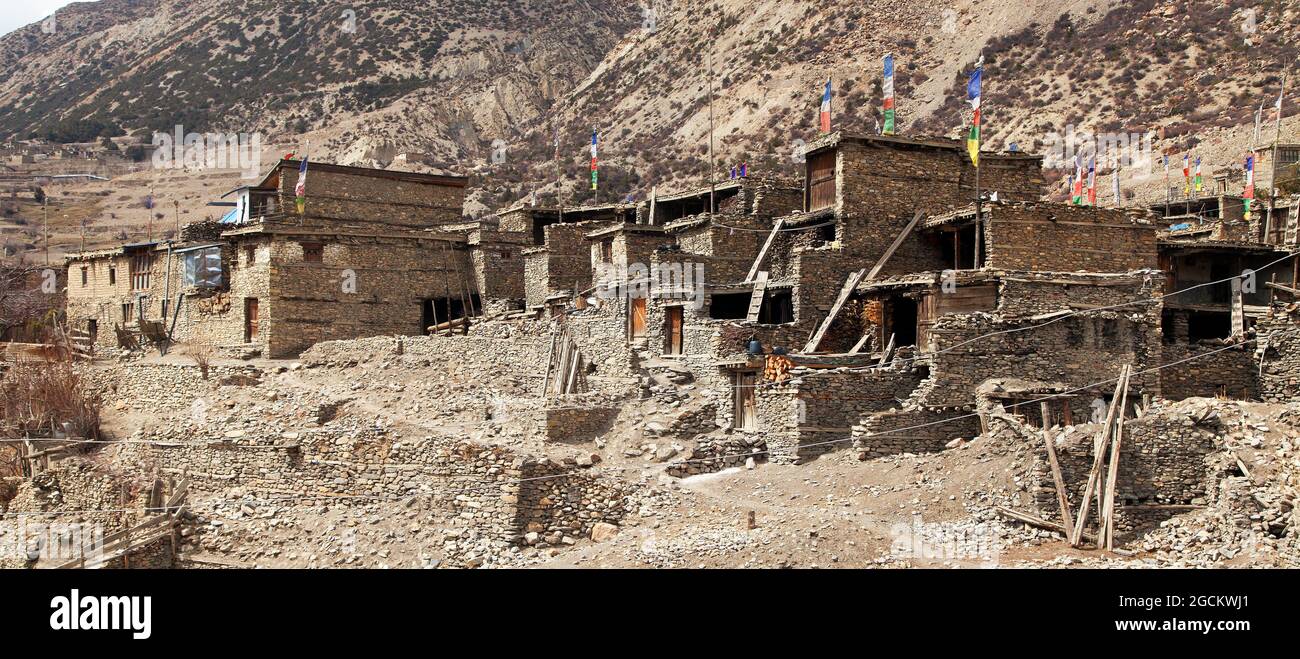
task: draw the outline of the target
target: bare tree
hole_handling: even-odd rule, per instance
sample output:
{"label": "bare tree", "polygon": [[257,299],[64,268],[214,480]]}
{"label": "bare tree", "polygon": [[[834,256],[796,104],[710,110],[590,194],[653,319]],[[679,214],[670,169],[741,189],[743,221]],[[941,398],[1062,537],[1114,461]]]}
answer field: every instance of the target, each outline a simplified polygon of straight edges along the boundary
{"label": "bare tree", "polygon": [[56,269],[37,266],[0,266],[0,340],[11,340],[22,337],[30,341],[41,341],[59,321],[60,310],[62,306],[62,291]]}

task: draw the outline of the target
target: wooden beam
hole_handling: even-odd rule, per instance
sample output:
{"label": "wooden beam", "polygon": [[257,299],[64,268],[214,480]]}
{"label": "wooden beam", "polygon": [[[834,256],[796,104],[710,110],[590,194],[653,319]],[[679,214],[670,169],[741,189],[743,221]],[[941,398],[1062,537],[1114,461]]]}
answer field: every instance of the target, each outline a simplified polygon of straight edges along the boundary
{"label": "wooden beam", "polygon": [[[1071,532],[1062,525],[1052,522],[1030,515],[1016,511],[1000,506],[995,506],[995,511],[1002,515],[1030,525],[1060,533],[1068,538]],[[1092,541],[1096,538],[1090,534],[1085,534],[1087,540]]]}
{"label": "wooden beam", "polygon": [[803,353],[810,353],[815,352],[844,305],[866,275],[866,270],[862,269],[849,274],[849,275],[835,302],[804,348]]}
{"label": "wooden beam", "polygon": [[1110,448],[1110,461],[1106,483],[1106,489],[1105,502],[1102,514],[1103,525],[1101,532],[1101,537],[1107,551],[1114,551],[1114,503],[1123,433],[1131,373],[1131,369],[1126,377],[1112,444]]}
{"label": "wooden beam", "polygon": [[784,227],[785,219],[777,219],[772,231],[768,236],[764,244],[761,248],[744,281],[747,283],[754,281],[759,272],[763,262],[766,258],[771,247],[776,237]]}
{"label": "wooden beam", "polygon": [[765,271],[760,271],[754,283],[750,303],[747,313],[747,322],[758,322],[761,314],[761,310],[768,284],[768,273]]}
{"label": "wooden beam", "polygon": [[1055,487],[1062,520],[1065,528],[1072,529],[1066,533],[1067,537],[1072,537],[1072,531],[1074,527],[1074,522],[1069,503],[1067,491],[1055,446],[1055,442],[1046,429],[1042,434],[1046,447]]}
{"label": "wooden beam", "polygon": [[1129,368],[1126,364],[1121,369],[1116,387],[1103,429],[1094,442],[1094,460],[1083,495],[1080,515],[1076,520],[1075,527],[1070,539],[1072,546],[1076,547],[1080,545],[1089,510],[1091,498],[1097,488],[1106,450],[1119,401],[1120,395],[1126,379]]}
{"label": "wooden beam", "polygon": [[1289,293],[1296,296],[1300,297],[1300,290],[1272,282],[1265,282],[1266,286]]}
{"label": "wooden beam", "polygon": [[866,278],[867,281],[873,281],[883,269],[890,259],[919,222],[923,215],[923,211],[916,211],[912,219],[880,258],[875,265],[870,271]]}

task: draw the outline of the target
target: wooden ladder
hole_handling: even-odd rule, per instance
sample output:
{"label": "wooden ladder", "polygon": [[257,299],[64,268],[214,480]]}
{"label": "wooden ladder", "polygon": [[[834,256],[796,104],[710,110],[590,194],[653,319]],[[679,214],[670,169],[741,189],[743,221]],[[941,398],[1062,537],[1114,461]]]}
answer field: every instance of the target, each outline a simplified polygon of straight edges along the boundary
{"label": "wooden ladder", "polygon": [[757,274],[757,278],[754,285],[747,316],[747,321],[756,323],[759,319],[768,284],[769,277],[767,271],[762,271]]}
{"label": "wooden ladder", "polygon": [[745,279],[745,283],[753,282],[758,275],[761,267],[775,239],[782,229],[786,220],[780,218],[774,225],[772,232],[768,236]]}
{"label": "wooden ladder", "polygon": [[813,336],[804,348],[803,353],[814,353],[836,318],[858,285],[866,277],[867,269],[861,269],[850,273],[834,304],[826,317],[819,326]]}

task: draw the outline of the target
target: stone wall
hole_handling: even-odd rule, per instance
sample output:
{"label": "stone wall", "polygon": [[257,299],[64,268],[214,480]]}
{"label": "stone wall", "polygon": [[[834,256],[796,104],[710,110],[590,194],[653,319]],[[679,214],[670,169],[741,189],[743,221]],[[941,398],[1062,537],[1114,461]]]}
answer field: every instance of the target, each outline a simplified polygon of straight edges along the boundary
{"label": "stone wall", "polygon": [[[1162,509],[1158,506],[1205,505],[1216,487],[1207,459],[1216,449],[1216,428],[1199,426],[1189,418],[1161,413],[1161,407],[1155,407],[1142,417],[1125,421],[1116,488],[1116,526],[1119,531],[1130,533],[1149,528],[1155,523],[1176,513],[1177,509]],[[1073,515],[1077,517],[1093,460],[1093,447],[1101,425],[1085,424],[1052,433]],[[1060,520],[1059,506],[1046,448],[1042,441],[1030,441],[1032,459],[1025,468],[1035,506],[1045,519]],[[1095,499],[1090,508],[1090,517],[1095,521],[1097,513]]]}
{"label": "stone wall", "polygon": [[560,403],[545,409],[544,437],[546,441],[562,443],[585,443],[594,441],[597,437],[609,431],[615,419],[621,411],[621,406],[611,406]]}
{"label": "stone wall", "polygon": [[[986,380],[1002,377],[1061,383],[1074,387],[1085,387],[1116,376],[1121,365],[1129,363],[1139,372],[1159,363],[1161,343],[1158,324],[1153,313],[1084,312],[1038,328],[1039,322],[1024,320],[999,321],[985,313],[943,316],[933,327],[936,351],[931,360],[931,376],[918,390],[912,401],[930,407],[946,406],[957,407],[972,405],[976,388]],[[1134,390],[1154,394],[1158,389],[1158,375],[1140,374],[1134,378]]]}
{"label": "stone wall", "polygon": [[549,350],[549,337],[515,336],[509,338],[485,336],[434,335],[417,337],[395,336],[372,337],[363,339],[325,342],[316,345],[301,355],[300,361],[307,366],[341,366],[364,363],[382,359],[443,366],[450,374],[471,377],[484,372],[505,373],[535,382],[539,395],[541,382],[546,373],[546,362]]}
{"label": "stone wall", "polygon": [[370,231],[405,230],[459,223],[462,219],[466,181],[464,177],[436,176],[404,172],[358,168],[318,163],[309,164],[304,215],[293,213],[298,162],[287,161],[278,166],[279,207],[286,211],[267,219],[270,228],[319,228],[329,230],[349,229]]}
{"label": "stone wall", "polygon": [[921,379],[920,374],[914,372],[827,370],[796,369],[791,372],[792,380],[768,384],[757,391],[756,400],[760,427],[764,428],[771,461],[781,463],[791,463],[824,453],[849,447],[853,427],[865,415],[897,408],[908,398]]}
{"label": "stone wall", "polygon": [[1162,397],[1174,401],[1195,397],[1213,397],[1221,395],[1238,400],[1257,400],[1260,394],[1259,367],[1252,344],[1226,350],[1221,346],[1203,346],[1180,343],[1166,343],[1162,349],[1162,364],[1174,364],[1160,370],[1160,392]]}
{"label": "stone wall", "polygon": [[906,407],[868,415],[852,430],[852,445],[860,460],[904,453],[925,453],[942,451],[948,443],[958,438],[971,439],[979,435],[980,427],[978,417],[963,408],[936,408]]}
{"label": "stone wall", "polygon": [[269,502],[302,498],[326,500],[341,497],[395,503],[413,497],[427,499],[447,522],[501,541],[521,543],[529,532],[583,537],[598,522],[618,524],[624,513],[624,492],[614,482],[547,459],[535,460],[499,446],[486,446],[462,442],[398,441],[381,429],[369,427],[325,427],[274,437],[237,438],[205,436],[203,429],[188,429],[173,442],[157,441],[164,438],[151,434],[152,441],[116,446],[118,464],[134,464],[170,476],[190,479],[193,493],[217,492],[238,486]]}
{"label": "stone wall", "polygon": [[277,358],[294,357],[317,342],[394,334],[423,335],[424,300],[449,298],[457,304],[473,292],[462,287],[473,286],[473,267],[465,250],[451,247],[441,241],[424,242],[407,239],[340,239],[324,244],[323,263],[304,262],[302,243],[278,237],[272,245],[269,278],[270,301],[260,308],[260,323],[267,326],[268,357]]}
{"label": "stone wall", "polygon": [[1300,399],[1300,314],[1294,305],[1287,306],[1275,305],[1266,318],[1260,320],[1256,327],[1256,335],[1259,339],[1257,359],[1260,364],[1259,396],[1267,402],[1288,402]]}
{"label": "stone wall", "polygon": [[1066,272],[1109,272],[1120,273],[1159,267],[1156,243],[1156,228],[1149,211],[1134,209],[1125,210],[1043,203],[1000,203],[989,206],[989,219],[986,225],[986,263],[990,268]]}
{"label": "stone wall", "polygon": [[[863,263],[858,267],[870,267],[882,255],[918,211],[934,216],[973,204],[975,169],[961,144],[954,142],[856,138],[845,139],[836,134],[809,145],[810,152],[822,146],[838,144],[836,182],[839,237],[845,251]],[[1039,157],[983,154],[982,189],[997,192],[1003,200],[1037,201],[1046,189]],[[883,275],[933,270],[940,261],[939,252],[935,246],[913,234],[891,258]]]}

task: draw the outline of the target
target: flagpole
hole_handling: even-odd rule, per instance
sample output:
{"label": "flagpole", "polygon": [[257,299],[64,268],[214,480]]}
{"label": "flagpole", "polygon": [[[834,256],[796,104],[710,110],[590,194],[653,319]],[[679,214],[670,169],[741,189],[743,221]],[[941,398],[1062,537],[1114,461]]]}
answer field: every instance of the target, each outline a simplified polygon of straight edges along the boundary
{"label": "flagpole", "polygon": [[1276,190],[1278,159],[1278,144],[1280,140],[1280,132],[1286,81],[1286,75],[1284,71],[1282,79],[1277,108],[1277,114],[1275,124],[1275,137],[1273,141],[1271,157],[1272,165],[1270,179],[1268,216],[1266,222],[1265,242],[1268,240],[1267,231],[1271,229],[1274,215],[1277,189]]}
{"label": "flagpole", "polygon": [[715,129],[714,118],[714,93],[713,86],[712,45],[711,43],[708,54],[708,82],[709,104],[709,156],[710,162],[709,169],[710,191],[710,215],[716,212],[716,166],[714,146],[714,133]]}
{"label": "flagpole", "polygon": [[1165,159],[1165,218],[1169,217],[1169,203],[1170,199],[1169,184],[1169,156],[1166,152]]}
{"label": "flagpole", "polygon": [[[985,130],[982,120],[978,123],[978,141],[976,145],[975,201],[975,226],[976,232],[974,244],[974,259],[972,265],[973,269],[978,269],[981,257],[983,237],[981,180],[981,174],[983,158],[978,155],[985,140]],[[982,82],[982,72],[981,75],[978,101],[979,105],[975,109],[976,116],[982,118],[985,99]],[[983,55],[981,51],[976,67],[982,69],[983,63]]]}

